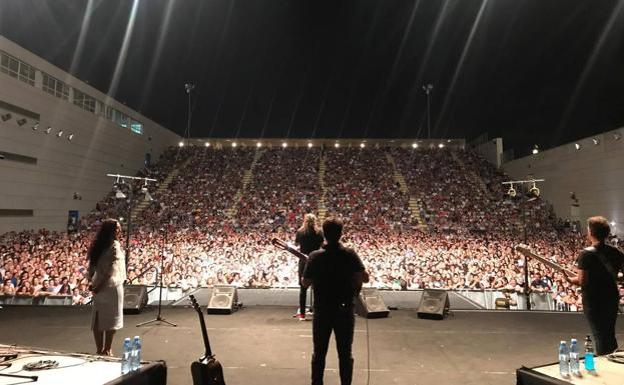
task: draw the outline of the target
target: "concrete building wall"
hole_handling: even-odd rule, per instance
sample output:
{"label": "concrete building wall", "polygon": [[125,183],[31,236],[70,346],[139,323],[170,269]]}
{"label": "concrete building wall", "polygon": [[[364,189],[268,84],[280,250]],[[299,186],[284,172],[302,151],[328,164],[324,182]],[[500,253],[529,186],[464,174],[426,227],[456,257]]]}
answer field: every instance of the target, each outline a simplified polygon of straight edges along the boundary
{"label": "concrete building wall", "polygon": [[[165,148],[178,142],[179,136],[144,117],[33,54],[0,36],[0,50],[36,69],[35,85],[7,73],[6,68],[0,74],[0,125],[0,210],[0,233],[16,230],[45,228],[55,230],[62,230],[66,228],[69,210],[78,210],[81,216],[93,209],[96,203],[111,190],[112,180],[105,173],[119,173],[133,175],[143,166],[146,153],[151,153],[152,160],[156,160]],[[98,100],[98,111],[91,112],[74,104],[70,95],[67,101],[42,90],[41,78],[44,72],[66,83],[73,93],[77,90]],[[124,128],[104,116],[103,106],[114,108],[120,115],[130,117],[132,121],[141,124],[142,134],[132,132],[128,126]],[[6,210],[33,210],[33,215],[23,216]],[[81,196],[82,200],[72,199],[75,192]],[[69,134],[73,134],[72,141],[68,140]],[[32,129],[38,123],[37,130]],[[50,126],[50,133],[45,132]]]}

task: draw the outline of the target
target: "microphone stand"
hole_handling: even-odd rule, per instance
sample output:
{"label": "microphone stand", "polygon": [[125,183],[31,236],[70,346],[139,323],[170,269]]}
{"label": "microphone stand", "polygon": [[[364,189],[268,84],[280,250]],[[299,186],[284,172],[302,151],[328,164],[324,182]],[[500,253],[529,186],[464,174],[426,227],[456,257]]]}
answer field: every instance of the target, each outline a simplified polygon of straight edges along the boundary
{"label": "microphone stand", "polygon": [[166,324],[173,327],[178,327],[175,323],[168,321],[161,316],[162,302],[163,276],[164,271],[165,247],[167,240],[167,225],[164,229],[164,234],[162,247],[161,254],[161,260],[159,278],[159,295],[157,316],[154,319],[137,324],[136,327],[139,327],[147,325],[158,322]]}

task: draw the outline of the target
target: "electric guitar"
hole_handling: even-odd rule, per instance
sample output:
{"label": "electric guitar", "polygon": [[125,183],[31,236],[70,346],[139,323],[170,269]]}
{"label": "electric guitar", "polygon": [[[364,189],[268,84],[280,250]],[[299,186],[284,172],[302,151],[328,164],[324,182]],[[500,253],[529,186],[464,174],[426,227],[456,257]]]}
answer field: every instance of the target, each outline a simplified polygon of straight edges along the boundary
{"label": "electric guitar", "polygon": [[526,257],[535,259],[544,264],[554,269],[559,271],[566,272],[569,276],[574,277],[576,276],[576,272],[573,271],[556,263],[551,261],[544,257],[539,255],[531,250],[525,245],[516,245],[514,248],[516,251],[526,256]]}
{"label": "electric guitar", "polygon": [[203,340],[205,348],[205,355],[191,364],[191,372],[194,385],[225,385],[222,366],[212,353],[205,324],[204,316],[194,296],[189,295],[193,307],[198,314],[200,322]]}
{"label": "electric guitar", "polygon": [[281,249],[289,252],[305,262],[307,262],[308,258],[309,257],[305,254],[296,249],[285,242],[277,238],[273,238],[271,241],[272,244],[277,247]]}

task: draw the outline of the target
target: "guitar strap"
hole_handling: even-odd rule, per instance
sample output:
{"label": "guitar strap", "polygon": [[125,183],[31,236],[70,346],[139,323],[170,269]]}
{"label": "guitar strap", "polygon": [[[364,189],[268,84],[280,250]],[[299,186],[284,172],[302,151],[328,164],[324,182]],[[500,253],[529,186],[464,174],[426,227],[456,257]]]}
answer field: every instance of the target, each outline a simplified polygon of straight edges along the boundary
{"label": "guitar strap", "polygon": [[605,255],[601,252],[599,252],[597,248],[593,246],[586,248],[586,250],[596,253],[594,254],[596,254],[606,270],[612,277],[616,282],[617,280],[617,273],[614,269],[612,265],[607,260]]}

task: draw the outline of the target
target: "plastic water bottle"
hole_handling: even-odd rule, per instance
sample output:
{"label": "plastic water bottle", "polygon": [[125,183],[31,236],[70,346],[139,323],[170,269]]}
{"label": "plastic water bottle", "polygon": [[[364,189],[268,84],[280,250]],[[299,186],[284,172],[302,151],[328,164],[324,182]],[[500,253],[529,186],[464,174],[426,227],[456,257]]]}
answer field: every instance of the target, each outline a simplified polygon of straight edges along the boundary
{"label": "plastic water bottle", "polygon": [[568,377],[570,372],[569,363],[569,353],[567,345],[565,341],[561,341],[559,347],[559,369],[561,377]]}
{"label": "plastic water bottle", "polygon": [[571,339],[569,358],[570,358],[569,362],[569,366],[571,374],[575,376],[580,376],[579,363],[579,353],[578,344],[576,339]]}
{"label": "plastic water bottle", "polygon": [[136,371],[139,369],[141,360],[141,344],[140,337],[135,335],[132,346],[131,365],[131,371]]}
{"label": "plastic water bottle", "polygon": [[121,361],[121,374],[123,375],[129,373],[131,369],[131,363],[132,349],[131,342],[130,338],[125,338],[124,340],[123,347],[123,351]]}
{"label": "plastic water bottle", "polygon": [[585,341],[585,361],[584,359],[585,369],[588,371],[594,371],[595,369],[594,358],[594,349],[593,349],[591,337],[587,334]]}

